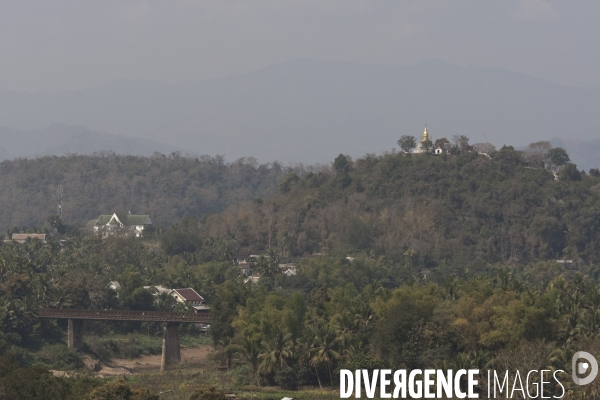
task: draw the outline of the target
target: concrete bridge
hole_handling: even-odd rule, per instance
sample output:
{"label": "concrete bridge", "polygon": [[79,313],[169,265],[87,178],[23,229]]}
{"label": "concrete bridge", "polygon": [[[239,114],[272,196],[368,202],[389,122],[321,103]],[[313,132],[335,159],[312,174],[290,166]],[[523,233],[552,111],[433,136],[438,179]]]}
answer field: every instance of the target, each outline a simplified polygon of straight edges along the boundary
{"label": "concrete bridge", "polygon": [[149,311],[126,311],[104,310],[70,309],[42,309],[38,311],[38,318],[63,319],[68,319],[68,348],[79,349],[83,346],[83,320],[92,320],[129,321],[156,322],[161,322],[165,323],[163,334],[161,368],[162,371],[169,366],[177,364],[181,362],[180,350],[180,346],[178,334],[178,327],[180,323],[195,323],[208,324],[212,321],[210,313],[179,312]]}

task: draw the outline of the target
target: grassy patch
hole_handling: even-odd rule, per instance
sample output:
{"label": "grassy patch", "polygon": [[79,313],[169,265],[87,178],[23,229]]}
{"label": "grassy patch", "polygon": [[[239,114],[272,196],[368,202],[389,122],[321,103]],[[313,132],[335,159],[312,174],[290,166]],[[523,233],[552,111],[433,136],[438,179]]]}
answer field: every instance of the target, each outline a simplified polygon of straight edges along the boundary
{"label": "grassy patch", "polygon": [[212,339],[208,336],[203,336],[205,335],[200,336],[180,335],[180,344],[186,347],[197,347],[200,345],[212,345],[213,343]]}
{"label": "grassy patch", "polygon": [[49,345],[42,348],[39,352],[35,354],[35,359],[49,369],[56,370],[67,371],[79,369],[85,367],[80,357],[73,349],[69,349],[65,344],[56,344],[54,345]]}
{"label": "grassy patch", "polygon": [[228,393],[235,393],[239,399],[268,399],[279,400],[284,397],[289,397],[299,400],[324,400],[339,399],[339,391],[313,389],[296,391],[288,391],[277,387],[259,386],[247,383],[243,385],[238,384],[241,377],[246,377],[246,381],[251,380],[251,368],[244,365],[239,366],[227,372],[220,372],[208,365],[201,368],[195,367],[187,367],[177,368],[161,373],[154,373],[138,375],[129,377],[129,382],[132,387],[149,389],[155,392],[169,393],[167,398],[177,400],[187,400],[192,392],[206,385],[220,387]]}
{"label": "grassy patch", "polygon": [[101,360],[107,361],[113,358],[127,358],[132,359],[144,355],[152,355],[161,354],[162,348],[162,339],[155,337],[135,334],[129,335],[115,335],[108,337],[89,336],[84,338],[86,349],[97,356]]}
{"label": "grassy patch", "polygon": [[[150,336],[139,334],[130,334],[128,335],[113,335],[108,337],[100,336],[88,336],[84,338],[86,350],[94,354],[101,360],[108,361],[113,358],[132,359],[145,355],[160,355],[162,351],[162,337],[158,336]],[[181,345],[187,347],[197,347],[197,346],[210,343],[210,338],[203,336],[197,336],[183,335],[179,337]]]}

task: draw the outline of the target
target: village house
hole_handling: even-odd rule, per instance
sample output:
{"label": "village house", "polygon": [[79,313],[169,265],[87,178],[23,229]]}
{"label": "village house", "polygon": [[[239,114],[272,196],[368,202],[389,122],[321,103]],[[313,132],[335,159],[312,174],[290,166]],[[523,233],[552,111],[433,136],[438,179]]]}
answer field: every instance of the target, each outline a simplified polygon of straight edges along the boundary
{"label": "village house", "polygon": [[153,296],[157,296],[163,294],[170,294],[172,290],[173,289],[166,288],[160,285],[156,285],[154,286],[143,286],[143,288],[150,291],[153,295]]}
{"label": "village house", "polygon": [[252,282],[253,284],[257,284],[259,282],[260,278],[260,276],[258,275],[253,275],[251,276],[250,276],[244,280],[244,283],[247,284],[248,282]]}
{"label": "village house", "polygon": [[242,263],[239,263],[238,266],[240,268],[240,272],[241,272],[243,276],[247,277],[252,275],[253,271],[253,269],[251,265],[246,262]]}
{"label": "village house", "polygon": [[437,140],[436,139],[434,146],[434,154],[438,155],[443,154],[450,154],[450,153],[452,149],[452,145],[446,138],[442,138]]}
{"label": "village house", "polygon": [[240,264],[243,263],[247,263],[247,259],[250,253],[247,251],[238,251],[234,256],[234,260],[235,262]]}
{"label": "village house", "polygon": [[296,268],[294,264],[286,263],[288,264],[279,264],[280,272],[285,275],[289,277],[290,276],[295,276],[297,273]]}
{"label": "village house", "polygon": [[[21,233],[15,233],[13,234],[12,235],[12,241],[19,243],[24,243],[27,239],[31,238],[32,239],[37,239],[41,241],[43,243],[47,243],[46,240],[46,234]],[[8,242],[10,241],[5,241]]]}
{"label": "village house", "polygon": [[239,268],[242,275],[247,277],[248,276],[252,275],[252,272],[254,272],[254,268],[248,263],[249,259],[250,252],[246,251],[240,251],[235,254],[235,260],[234,260],[237,264]]}
{"label": "village house", "polygon": [[104,237],[118,235],[138,237],[142,237],[143,231],[153,224],[149,216],[150,215],[136,215],[129,213],[115,213],[111,215],[100,215],[94,226],[94,232],[100,234]]}
{"label": "village house", "polygon": [[106,287],[112,290],[120,290],[121,288],[121,286],[119,282],[115,281],[110,281],[107,285]]}
{"label": "village house", "polygon": [[184,288],[180,289],[175,289],[171,290],[170,295],[175,298],[176,301],[182,304],[189,305],[197,311],[205,311],[209,310],[209,306],[203,305],[204,298],[197,293],[193,288]]}

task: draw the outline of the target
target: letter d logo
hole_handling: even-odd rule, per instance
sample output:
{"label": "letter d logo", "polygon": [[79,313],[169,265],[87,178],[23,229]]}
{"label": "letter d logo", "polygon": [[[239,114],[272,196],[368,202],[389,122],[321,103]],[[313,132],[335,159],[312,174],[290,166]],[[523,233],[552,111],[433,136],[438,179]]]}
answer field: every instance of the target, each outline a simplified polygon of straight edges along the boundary
{"label": "letter d logo", "polygon": [[[598,373],[598,364],[595,358],[589,353],[582,351],[580,351],[575,353],[572,359],[572,375],[574,383],[578,385],[586,385],[592,382],[596,377]],[[584,375],[591,366],[591,370],[588,376],[584,378],[579,378],[579,375]],[[588,362],[577,362],[581,359],[584,359]]]}

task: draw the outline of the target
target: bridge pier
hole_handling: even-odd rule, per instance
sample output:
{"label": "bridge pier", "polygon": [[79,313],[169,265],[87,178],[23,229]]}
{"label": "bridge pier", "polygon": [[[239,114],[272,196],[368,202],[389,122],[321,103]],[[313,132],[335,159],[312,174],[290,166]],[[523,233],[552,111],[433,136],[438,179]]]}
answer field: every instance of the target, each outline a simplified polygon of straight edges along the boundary
{"label": "bridge pier", "polygon": [[180,350],[180,346],[178,334],[178,329],[179,323],[175,322],[167,322],[166,326],[163,329],[162,355],[161,362],[161,371],[163,371],[170,366],[178,364],[181,362]]}
{"label": "bridge pier", "polygon": [[83,347],[83,320],[102,321],[126,321],[157,322],[166,323],[163,332],[161,371],[173,365],[181,363],[180,345],[178,333],[178,327],[180,323],[197,323],[204,324],[206,330],[211,321],[211,313],[151,311],[117,310],[60,309],[39,309],[38,318],[59,319],[68,319],[68,348],[79,349]]}
{"label": "bridge pier", "polygon": [[83,320],[75,319],[68,319],[68,347],[74,349],[81,349],[83,346]]}

